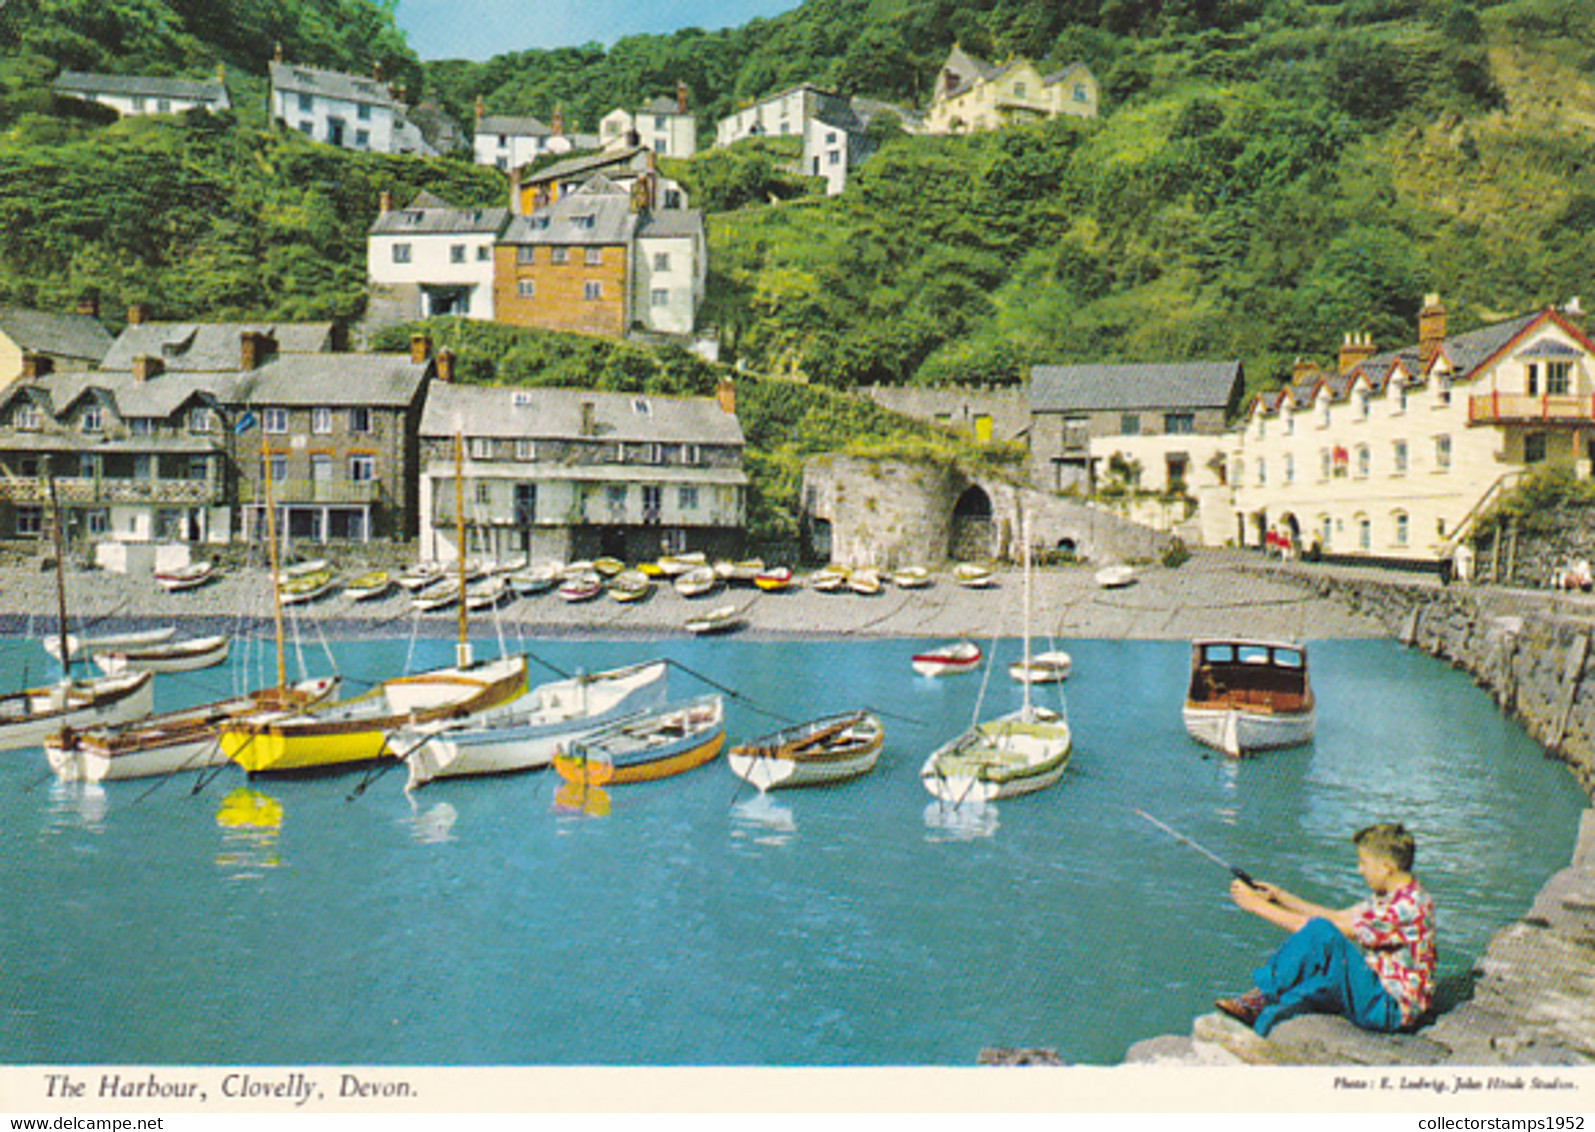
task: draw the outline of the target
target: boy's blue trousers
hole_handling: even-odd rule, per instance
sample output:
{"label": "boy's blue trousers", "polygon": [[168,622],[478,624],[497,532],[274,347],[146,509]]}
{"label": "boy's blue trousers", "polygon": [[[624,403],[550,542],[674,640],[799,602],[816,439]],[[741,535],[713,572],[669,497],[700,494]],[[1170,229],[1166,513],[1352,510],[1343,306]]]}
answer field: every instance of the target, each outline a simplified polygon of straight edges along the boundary
{"label": "boy's blue trousers", "polygon": [[1254,1023],[1255,1032],[1264,1037],[1279,1022],[1303,1013],[1339,1013],[1363,1029],[1388,1032],[1402,1029],[1401,1007],[1383,986],[1356,946],[1327,919],[1313,918],[1291,935],[1252,976],[1256,987],[1271,1000]]}

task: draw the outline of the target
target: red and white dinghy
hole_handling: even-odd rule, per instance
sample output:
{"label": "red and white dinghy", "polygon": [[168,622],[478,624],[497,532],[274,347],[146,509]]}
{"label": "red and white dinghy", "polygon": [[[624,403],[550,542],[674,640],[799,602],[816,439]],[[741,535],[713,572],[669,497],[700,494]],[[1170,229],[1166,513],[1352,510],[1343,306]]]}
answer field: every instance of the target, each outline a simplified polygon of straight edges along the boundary
{"label": "red and white dinghy", "polygon": [[972,641],[962,640],[912,657],[912,668],[921,675],[932,677],[976,670],[982,661],[982,649]]}

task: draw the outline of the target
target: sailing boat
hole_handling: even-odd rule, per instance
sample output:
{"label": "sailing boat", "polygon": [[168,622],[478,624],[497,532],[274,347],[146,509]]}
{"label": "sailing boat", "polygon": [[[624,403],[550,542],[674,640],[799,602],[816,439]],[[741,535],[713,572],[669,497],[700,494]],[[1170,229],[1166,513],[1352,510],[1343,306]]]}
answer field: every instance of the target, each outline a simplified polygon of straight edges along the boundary
{"label": "sailing boat", "polygon": [[96,782],[165,775],[223,765],[229,760],[220,745],[220,733],[229,723],[258,712],[299,710],[329,700],[340,683],[335,675],[305,680],[292,686],[287,685],[280,585],[269,457],[262,434],[262,456],[264,468],[268,550],[273,582],[277,685],[227,699],[152,716],[121,726],[97,726],[87,730],[61,729],[45,741],[49,765],[62,780]]}
{"label": "sailing boat", "polygon": [[[527,663],[524,655],[476,663],[467,634],[467,608],[460,602],[455,665],[386,681],[360,697],[321,708],[261,711],[229,722],[220,733],[223,754],[252,774],[302,773],[353,767],[389,755],[386,734],[399,727],[462,717],[501,704],[527,691]],[[458,431],[455,437],[455,475],[459,589],[463,594],[466,582],[463,494],[463,441]]]}
{"label": "sailing boat", "polygon": [[[940,801],[957,806],[965,801],[983,803],[1036,791],[1056,783],[1067,767],[1072,749],[1072,735],[1068,724],[1061,714],[1032,704],[1031,682],[1024,681],[1023,706],[1018,710],[975,725],[931,754],[920,771],[925,788]],[[1024,597],[1024,668],[1031,666],[1030,643],[1031,570],[1028,520],[1023,523]]]}
{"label": "sailing boat", "polygon": [[59,649],[63,669],[60,683],[0,696],[0,751],[35,746],[60,728],[114,723],[149,714],[153,707],[153,672],[126,673],[78,682],[71,678],[72,647],[68,637],[64,573],[63,523],[53,474],[47,468],[56,567]]}

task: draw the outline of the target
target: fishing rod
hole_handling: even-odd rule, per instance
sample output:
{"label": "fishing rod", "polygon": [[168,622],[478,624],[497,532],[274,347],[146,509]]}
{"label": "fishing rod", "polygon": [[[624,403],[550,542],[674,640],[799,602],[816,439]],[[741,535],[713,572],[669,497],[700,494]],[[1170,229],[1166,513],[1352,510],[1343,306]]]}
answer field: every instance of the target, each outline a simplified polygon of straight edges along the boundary
{"label": "fishing rod", "polygon": [[756,703],[736,690],[719,683],[675,660],[667,658],[666,663],[678,668],[688,675],[692,676],[738,700],[745,704],[749,709],[786,723],[795,725],[798,721],[761,707]]}
{"label": "fishing rod", "polygon": [[1133,812],[1182,843],[1188,846],[1228,871],[1248,886],[1260,890],[1260,887],[1246,871],[1228,862],[1202,845],[1140,809],[1134,809]]}

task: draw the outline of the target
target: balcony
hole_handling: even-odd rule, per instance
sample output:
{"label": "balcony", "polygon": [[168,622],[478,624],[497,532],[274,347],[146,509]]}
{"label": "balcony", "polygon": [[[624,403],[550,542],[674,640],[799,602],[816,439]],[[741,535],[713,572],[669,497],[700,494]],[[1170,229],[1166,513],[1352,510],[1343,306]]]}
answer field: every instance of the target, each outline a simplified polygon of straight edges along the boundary
{"label": "balcony", "polygon": [[1516,395],[1491,393],[1470,396],[1468,418],[1469,425],[1487,424],[1502,425],[1506,424],[1588,426],[1595,426],[1595,397],[1567,395]]}
{"label": "balcony", "polygon": [[[59,477],[55,481],[60,504],[69,507],[104,505],[158,505],[191,506],[220,505],[226,501],[220,480],[159,478],[153,479]],[[0,480],[0,501],[18,504],[48,504],[50,500],[49,484],[36,478]]]}
{"label": "balcony", "polygon": [[[272,482],[273,500],[279,505],[324,504],[373,504],[380,501],[382,494],[381,482],[377,480],[322,480],[291,478]],[[247,481],[240,485],[240,502],[248,504],[259,503],[264,501],[264,484]]]}

